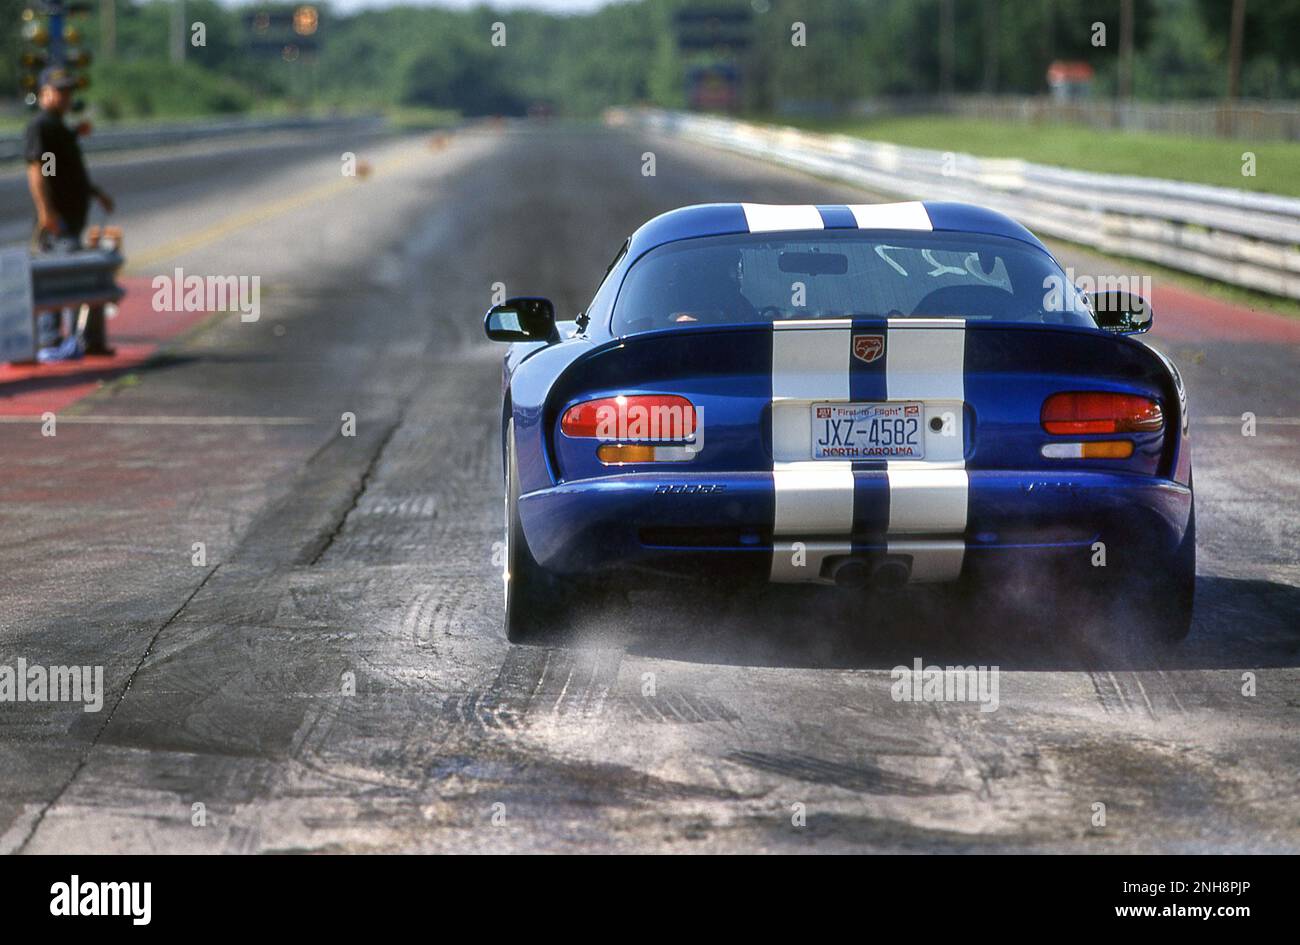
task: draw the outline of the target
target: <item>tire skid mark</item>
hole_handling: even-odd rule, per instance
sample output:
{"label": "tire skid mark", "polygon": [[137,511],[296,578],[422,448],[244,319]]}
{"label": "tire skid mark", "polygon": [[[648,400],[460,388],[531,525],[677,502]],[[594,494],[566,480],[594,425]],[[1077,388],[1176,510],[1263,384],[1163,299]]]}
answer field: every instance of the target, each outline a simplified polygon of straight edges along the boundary
{"label": "tire skid mark", "polygon": [[1128,703],[1118,682],[1113,673],[1109,671],[1103,672],[1088,671],[1096,694],[1104,712],[1108,714],[1122,714],[1130,711]]}
{"label": "tire skid mark", "polygon": [[371,580],[367,578],[339,578],[326,582],[310,571],[302,570],[268,575],[259,585],[258,593],[265,598],[269,614],[267,618],[256,622],[281,627],[292,627],[297,629],[345,626],[366,610],[366,602],[371,593]]}
{"label": "tire skid mark", "polygon": [[[434,588],[417,593],[403,613],[401,625],[401,635],[403,639],[408,639],[418,648],[431,649],[436,653],[433,624],[437,617],[437,609],[430,615],[430,604],[438,594]],[[451,597],[463,596],[464,592],[453,589]]]}
{"label": "tire skid mark", "polygon": [[[1142,691],[1153,694],[1153,703],[1159,706],[1161,714],[1167,716],[1185,714],[1187,710],[1178,693],[1175,681],[1162,667],[1156,667],[1153,671],[1146,673],[1146,682]],[[1156,711],[1153,709],[1153,719]]]}
{"label": "tire skid mark", "polygon": [[1162,669],[1158,669],[1157,674],[1168,694],[1176,710],[1180,714],[1186,713],[1186,709],[1180,697],[1174,684],[1174,680]]}
{"label": "tire skid mark", "polygon": [[516,660],[517,651],[513,650],[508,654],[493,690],[499,696],[503,694],[509,699],[510,690],[514,687],[513,676],[519,679],[519,691],[525,692],[520,713],[521,717],[527,714],[529,709],[542,692],[552,660],[553,653],[548,649],[538,653],[532,652]]}
{"label": "tire skid mark", "polygon": [[[664,697],[669,706],[682,721],[688,724],[703,720],[683,694],[670,692]],[[681,709],[674,703],[680,703]],[[672,698],[676,694],[676,701]]]}
{"label": "tire skid mark", "polygon": [[435,692],[441,676],[435,667],[411,667],[395,665],[390,663],[378,664],[368,657],[362,656],[359,662],[370,670],[375,678],[381,678],[392,682],[400,689],[421,692]]}
{"label": "tire skid mark", "polygon": [[516,709],[500,702],[492,692],[481,690],[453,695],[443,703],[443,717],[445,721],[470,727],[494,731],[516,730],[519,726],[519,717]]}
{"label": "tire skid mark", "polygon": [[302,722],[291,738],[288,754],[295,759],[302,760],[318,756],[322,751],[332,732],[340,714],[339,700],[332,699],[319,701],[317,711],[305,713]]}
{"label": "tire skid mark", "polygon": [[[751,791],[743,793],[725,787],[659,777],[638,766],[585,759],[570,759],[543,752],[523,751],[505,761],[474,754],[445,756],[430,771],[430,782],[439,782],[453,775],[461,782],[474,782],[473,792],[480,797],[489,786],[491,797],[502,800],[513,811],[533,812],[540,818],[556,816],[557,810],[572,809],[577,817],[589,817],[594,799],[622,806],[638,806],[668,802],[701,800],[734,802],[761,795]],[[462,795],[467,789],[459,786]]]}
{"label": "tire skid mark", "polygon": [[[972,713],[960,710],[948,711],[943,703],[929,703],[931,712],[942,733],[945,752],[954,762],[953,770],[959,772],[963,780],[970,781],[971,771],[978,780],[978,788],[973,793],[984,801],[994,798],[997,782],[1019,775],[1019,765],[1008,751],[1004,741],[991,735],[985,726],[992,723],[981,713]],[[954,792],[970,790],[968,786],[953,783],[945,777],[944,781]]]}
{"label": "tire skid mark", "polygon": [[1152,719],[1156,719],[1156,712],[1146,688],[1142,682],[1140,674],[1136,673],[1130,673],[1133,685],[1139,695],[1148,713]]}
{"label": "tire skid mark", "polygon": [[400,519],[433,519],[437,514],[438,503],[436,494],[421,494],[405,495],[378,494],[360,502],[355,514],[362,516],[371,516],[379,518]]}
{"label": "tire skid mark", "polygon": [[569,686],[573,679],[575,668],[571,661],[564,672],[564,680],[559,693],[551,709],[552,714],[560,714],[560,708],[568,691]]}
{"label": "tire skid mark", "polygon": [[580,696],[575,699],[568,714],[573,714],[580,718],[590,718],[594,716],[591,710],[592,700],[600,692],[599,699],[603,706],[604,696],[608,691],[608,686],[601,686],[601,680],[600,675],[603,652],[598,650],[594,655],[590,668],[586,673],[586,681],[582,686]]}
{"label": "tire skid mark", "polygon": [[444,702],[444,716],[454,722],[496,729],[516,729],[528,723],[548,719],[583,721],[606,720],[659,725],[725,723],[729,725],[740,721],[740,715],[720,700],[702,694],[675,689],[660,689],[654,696],[618,692],[615,688],[624,655],[621,649],[603,649],[569,651],[517,646],[507,653],[495,681],[489,688],[454,694]]}
{"label": "tire skid mark", "polygon": [[584,717],[599,718],[604,710],[611,689],[617,680],[622,660],[622,651],[611,651],[613,666],[608,669],[604,678],[600,677],[593,667],[593,675],[591,683],[591,691],[597,692],[595,707],[590,707],[584,703]]}
{"label": "tire skid mark", "polygon": [[478,689],[452,695],[444,702],[443,713],[446,720],[497,732],[512,731],[520,727],[545,684],[551,659],[551,651],[543,648],[523,647],[512,647],[506,654],[493,683],[485,689]]}
{"label": "tire skid mark", "polygon": [[667,723],[671,721],[658,706],[655,701],[644,697],[628,701],[633,708],[641,721],[649,723]]}
{"label": "tire skid mark", "polygon": [[882,796],[896,796],[919,797],[961,793],[961,788],[943,784],[933,784],[889,771],[870,762],[848,763],[799,754],[752,751],[734,751],[725,756],[728,760],[763,772],[810,783],[837,787],[863,794]]}
{"label": "tire skid mark", "polygon": [[1089,672],[1094,688],[1104,711],[1108,714],[1144,714],[1154,722],[1168,716],[1185,714],[1186,709],[1172,680],[1162,668],[1156,670]]}
{"label": "tire skid mark", "polygon": [[731,725],[740,721],[742,717],[723,702],[709,696],[678,690],[661,690],[654,697],[637,694],[632,696],[616,695],[611,702],[620,717],[649,724],[692,724],[725,723]]}

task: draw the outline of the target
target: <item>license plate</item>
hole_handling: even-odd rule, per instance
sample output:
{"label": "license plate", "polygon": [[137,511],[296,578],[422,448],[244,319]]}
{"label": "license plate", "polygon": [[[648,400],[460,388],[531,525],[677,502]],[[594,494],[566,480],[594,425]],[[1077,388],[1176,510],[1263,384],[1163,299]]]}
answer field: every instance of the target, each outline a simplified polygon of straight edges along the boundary
{"label": "license plate", "polygon": [[821,460],[860,460],[897,458],[924,459],[923,406],[919,403],[849,403],[845,404],[816,404],[812,405],[813,458]]}

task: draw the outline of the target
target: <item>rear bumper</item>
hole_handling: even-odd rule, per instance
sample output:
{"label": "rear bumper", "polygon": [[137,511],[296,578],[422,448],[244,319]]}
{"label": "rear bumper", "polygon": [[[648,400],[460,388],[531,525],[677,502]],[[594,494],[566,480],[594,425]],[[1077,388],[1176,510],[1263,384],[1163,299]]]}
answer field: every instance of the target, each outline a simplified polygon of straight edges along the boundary
{"label": "rear bumper", "polygon": [[[775,490],[772,472],[722,473],[643,472],[564,483],[520,497],[520,518],[531,551],[541,567],[558,574],[593,575],[626,569],[705,577],[764,580],[773,578],[774,539],[781,554],[795,541],[863,557],[907,553],[909,546],[956,549],[957,569],[934,580],[1074,556],[1087,567],[1097,541],[1105,543],[1108,557],[1134,561],[1175,552],[1187,527],[1193,497],[1188,487],[1165,479],[1105,471],[1028,472],[968,470],[966,529],[937,534],[896,534],[888,532],[890,491],[886,472],[854,471],[853,520],[840,534],[774,535]],[[801,580],[827,581],[826,572],[813,568]],[[925,569],[917,567],[913,580],[927,580]]]}

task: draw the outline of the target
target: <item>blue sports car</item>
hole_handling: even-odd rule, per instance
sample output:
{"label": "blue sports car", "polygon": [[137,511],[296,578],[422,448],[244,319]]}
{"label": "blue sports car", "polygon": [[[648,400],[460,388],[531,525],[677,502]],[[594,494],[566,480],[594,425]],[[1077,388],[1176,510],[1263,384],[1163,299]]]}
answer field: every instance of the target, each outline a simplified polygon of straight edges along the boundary
{"label": "blue sports car", "polygon": [[1079,291],[1041,242],[1012,219],[979,207],[939,202],[801,206],[720,204],[685,207],[650,219],[621,246],[585,313],[559,323],[548,299],[516,298],[488,310],[487,337],[506,342],[502,435],[505,481],[507,636],[514,642],[562,625],[570,590],[587,578],[646,581],[656,576],[814,583],[872,591],[913,582],[1030,582],[1038,593],[1087,591],[1123,606],[1123,627],[1157,641],[1179,641],[1190,627],[1195,571],[1195,529],[1186,397],[1178,370],[1166,357],[1134,337],[1151,327],[1151,307],[1136,293]]}

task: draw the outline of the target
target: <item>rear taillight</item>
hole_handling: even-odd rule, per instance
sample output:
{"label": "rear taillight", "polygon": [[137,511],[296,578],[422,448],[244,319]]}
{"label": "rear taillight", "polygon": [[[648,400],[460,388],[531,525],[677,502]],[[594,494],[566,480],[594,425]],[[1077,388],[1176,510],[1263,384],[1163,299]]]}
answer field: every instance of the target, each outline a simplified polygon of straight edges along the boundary
{"label": "rear taillight", "polygon": [[566,436],[596,438],[611,442],[680,442],[693,438],[696,431],[696,409],[688,399],[675,395],[628,395],[595,399],[574,405],[565,412],[561,421],[561,430]]}
{"label": "rear taillight", "polygon": [[1137,395],[1106,392],[1067,392],[1052,395],[1044,402],[1041,412],[1041,425],[1049,434],[1060,435],[1107,434],[1159,430],[1163,424],[1163,415],[1159,402]]}

